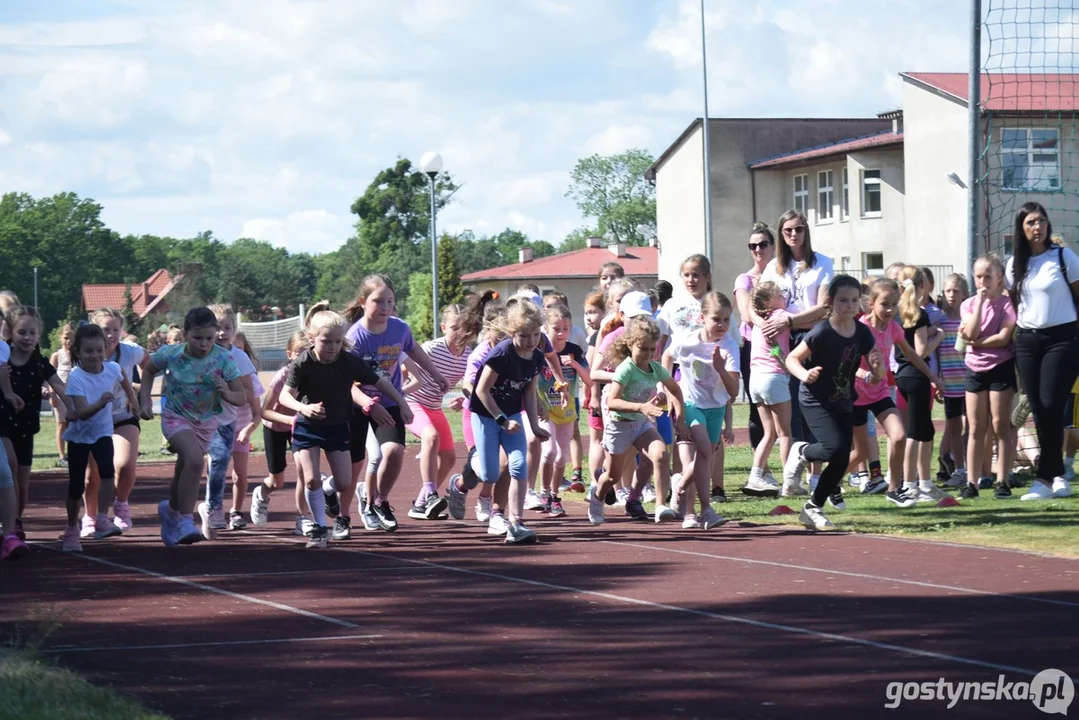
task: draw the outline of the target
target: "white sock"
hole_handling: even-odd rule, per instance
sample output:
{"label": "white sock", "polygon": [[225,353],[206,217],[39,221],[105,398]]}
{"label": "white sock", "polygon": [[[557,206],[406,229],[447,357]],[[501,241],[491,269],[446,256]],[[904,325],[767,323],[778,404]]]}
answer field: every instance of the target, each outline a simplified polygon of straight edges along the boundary
{"label": "white sock", "polygon": [[305,494],[312,516],[314,523],[322,527],[326,527],[325,504],[325,496],[323,491],[320,487],[313,490],[309,488],[305,488]]}
{"label": "white sock", "polygon": [[334,476],[324,476],[322,484],[322,488],[324,492],[329,493],[334,493],[339,491],[336,485]]}
{"label": "white sock", "polygon": [[934,486],[932,480],[922,479],[918,481],[920,490],[928,491],[932,490]]}
{"label": "white sock", "polygon": [[904,480],[902,485],[903,489],[912,489],[916,487],[915,481]]}
{"label": "white sock", "polygon": [[752,467],[750,473],[750,478],[755,479],[764,478],[764,469],[757,467]]}
{"label": "white sock", "polygon": [[809,484],[810,492],[815,492],[816,489],[819,482],[819,475],[811,474],[809,477]]}

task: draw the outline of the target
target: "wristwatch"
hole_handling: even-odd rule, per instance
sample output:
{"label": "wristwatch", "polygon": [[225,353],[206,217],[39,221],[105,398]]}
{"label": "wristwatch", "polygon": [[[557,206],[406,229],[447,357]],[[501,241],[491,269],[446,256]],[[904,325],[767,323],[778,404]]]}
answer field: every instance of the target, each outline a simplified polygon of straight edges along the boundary
{"label": "wristwatch", "polygon": [[503,414],[499,414],[495,419],[496,423],[501,427],[505,427],[505,426],[508,421],[507,417]]}

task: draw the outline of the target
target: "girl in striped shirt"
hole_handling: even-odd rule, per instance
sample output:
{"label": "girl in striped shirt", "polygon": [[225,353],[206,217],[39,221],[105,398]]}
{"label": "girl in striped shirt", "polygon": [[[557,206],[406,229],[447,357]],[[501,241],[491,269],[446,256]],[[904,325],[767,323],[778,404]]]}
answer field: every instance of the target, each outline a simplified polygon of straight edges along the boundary
{"label": "girl in striped shirt", "polygon": [[[419,381],[411,392],[406,392],[407,403],[413,414],[413,422],[407,426],[408,431],[421,440],[420,461],[420,473],[423,484],[415,501],[408,512],[409,517],[429,520],[446,519],[447,499],[438,496],[438,489],[449,476],[456,458],[453,434],[443,408],[445,391],[421,368],[410,360],[405,360],[405,365],[410,375]],[[466,345],[467,333],[463,319],[464,306],[454,304],[442,309],[440,321],[443,337],[425,342],[422,347],[438,371],[450,386],[456,385],[464,375],[467,361],[471,348]],[[461,411],[464,401],[462,396],[453,399],[449,404],[450,410]]]}
{"label": "girl in striped shirt", "polygon": [[945,487],[965,487],[967,472],[965,468],[966,445],[964,431],[966,366],[963,353],[956,349],[955,345],[959,335],[960,318],[960,306],[969,295],[967,281],[963,275],[953,273],[945,278],[939,303],[944,315],[941,326],[945,336],[938,348],[940,374],[944,382],[943,392],[946,424],[940,450],[942,457],[950,453],[955,469]]}

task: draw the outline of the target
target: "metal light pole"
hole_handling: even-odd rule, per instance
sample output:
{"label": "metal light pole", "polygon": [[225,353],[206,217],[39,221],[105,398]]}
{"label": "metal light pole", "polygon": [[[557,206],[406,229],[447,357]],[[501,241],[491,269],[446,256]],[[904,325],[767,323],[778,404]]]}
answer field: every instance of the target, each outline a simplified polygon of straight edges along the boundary
{"label": "metal light pole", "polygon": [[433,324],[433,338],[437,338],[439,334],[438,276],[437,255],[436,210],[436,190],[435,181],[436,177],[443,167],[442,157],[435,151],[424,153],[420,161],[421,169],[428,175],[430,183],[431,218],[430,223],[432,274],[432,302]]}
{"label": "metal light pole", "polygon": [[705,5],[705,0],[700,0],[702,61],[702,73],[704,108],[702,124],[703,142],[705,225],[706,232],[705,243],[705,255],[709,262],[713,266],[711,193],[710,188],[710,153],[708,121],[708,86],[706,40]]}
{"label": "metal light pole", "polygon": [[978,187],[980,140],[980,113],[981,39],[981,0],[971,0],[971,26],[969,64],[968,106],[969,160],[968,195],[968,226],[966,268],[969,277],[973,279],[973,262],[979,256],[978,243]]}
{"label": "metal light pole", "polygon": [[38,301],[38,267],[34,266],[33,270],[34,276],[34,308],[36,312],[39,308]]}

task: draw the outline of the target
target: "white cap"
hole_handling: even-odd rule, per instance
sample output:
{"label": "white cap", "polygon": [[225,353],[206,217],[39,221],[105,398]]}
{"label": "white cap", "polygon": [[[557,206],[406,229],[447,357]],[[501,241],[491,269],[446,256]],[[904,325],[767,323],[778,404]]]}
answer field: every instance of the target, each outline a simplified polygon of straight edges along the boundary
{"label": "white cap", "polygon": [[625,317],[630,318],[643,315],[651,317],[653,313],[650,298],[646,293],[638,291],[632,291],[625,294],[622,298],[619,305],[619,310]]}
{"label": "white cap", "polygon": [[516,297],[517,297],[529,300],[539,307],[542,307],[542,301],[540,296],[536,293],[527,290],[516,293]]}

